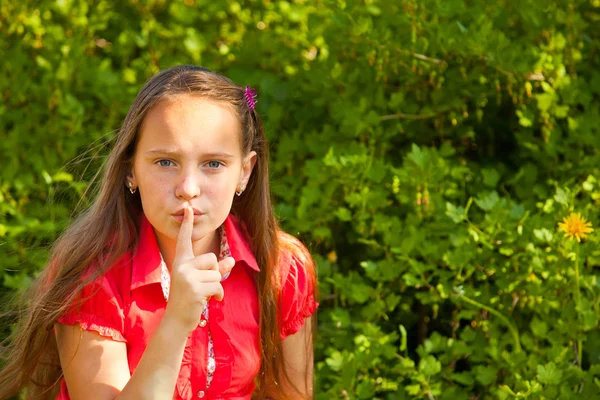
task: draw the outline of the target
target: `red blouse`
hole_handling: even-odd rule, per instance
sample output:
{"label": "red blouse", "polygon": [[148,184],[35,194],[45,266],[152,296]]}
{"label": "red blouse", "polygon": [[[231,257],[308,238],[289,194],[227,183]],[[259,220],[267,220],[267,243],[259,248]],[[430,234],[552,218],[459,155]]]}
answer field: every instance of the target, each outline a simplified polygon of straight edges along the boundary
{"label": "red blouse", "polygon": [[[206,324],[200,324],[188,337],[173,399],[250,399],[255,388],[254,379],[260,368],[258,295],[255,283],[255,276],[259,269],[241,225],[235,216],[230,215],[223,224],[224,230],[231,253],[236,262],[227,279],[222,282],[225,295],[222,302],[211,299],[209,303],[210,316]],[[94,331],[103,336],[126,343],[130,373],[133,373],[155,329],[163,316],[166,306],[161,285],[161,257],[153,229],[146,218],[142,218],[139,244],[133,255],[126,254],[110,268],[104,276],[84,288],[82,295],[86,298],[91,296],[81,307],[62,316],[57,322],[70,325],[79,324],[83,329]],[[317,307],[311,277],[299,258],[289,251],[282,254],[280,264],[281,287],[280,314],[282,324],[280,334],[283,339],[299,330],[307,317],[313,314]],[[207,389],[208,331],[213,339],[216,367],[212,381]],[[64,379],[57,399],[70,399]]]}

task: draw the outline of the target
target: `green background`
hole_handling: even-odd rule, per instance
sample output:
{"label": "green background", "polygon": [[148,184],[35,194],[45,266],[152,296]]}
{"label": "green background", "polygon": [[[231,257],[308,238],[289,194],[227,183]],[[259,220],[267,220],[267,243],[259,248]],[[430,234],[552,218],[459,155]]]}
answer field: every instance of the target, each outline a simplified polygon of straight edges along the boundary
{"label": "green background", "polygon": [[553,399],[600,398],[599,268],[600,254],[594,232],[581,244],[564,239],[556,224],[574,210],[598,226],[600,146],[600,0],[541,0],[501,1],[433,0],[159,1],[12,0],[0,2],[0,286],[4,294],[22,289],[45,263],[50,244],[67,225],[73,213],[90,203],[83,191],[104,158],[132,100],[145,81],[160,70],[181,63],[198,64],[225,74],[241,85],[252,84],[259,93],[258,112],[263,116],[272,150],[272,188],[282,226],[308,244],[319,265],[320,303],[315,371],[317,399]]}

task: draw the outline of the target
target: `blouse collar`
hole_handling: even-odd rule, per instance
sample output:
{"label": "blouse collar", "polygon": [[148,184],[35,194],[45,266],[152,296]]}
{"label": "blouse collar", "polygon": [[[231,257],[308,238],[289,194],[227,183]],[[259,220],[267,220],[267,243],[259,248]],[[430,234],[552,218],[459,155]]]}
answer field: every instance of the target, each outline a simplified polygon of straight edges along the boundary
{"label": "blouse collar", "polygon": [[[161,257],[153,227],[144,215],[142,215],[140,226],[140,233],[138,245],[134,253],[132,263],[132,271],[131,290],[138,288],[145,285],[161,282]],[[219,230],[222,232],[221,237],[221,253],[223,253],[223,243],[228,244],[231,255],[236,260],[236,266],[242,264],[257,272],[260,271],[256,260],[250,248],[246,232],[243,225],[234,215],[229,214],[222,226]]]}

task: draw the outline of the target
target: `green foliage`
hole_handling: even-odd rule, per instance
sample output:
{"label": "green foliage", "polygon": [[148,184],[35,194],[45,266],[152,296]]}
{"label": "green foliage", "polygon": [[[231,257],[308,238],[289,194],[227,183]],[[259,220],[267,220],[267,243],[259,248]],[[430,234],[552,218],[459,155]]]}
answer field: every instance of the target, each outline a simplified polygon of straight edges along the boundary
{"label": "green foliage", "polygon": [[599,167],[600,65],[599,0],[465,2],[456,0],[197,1],[144,0],[131,2],[63,0],[36,6],[27,2],[1,3],[0,35],[4,72],[0,77],[0,119],[4,167],[0,172],[0,274],[4,292],[20,289],[44,265],[49,244],[66,225],[78,201],[86,205],[85,188],[136,93],[147,77],[176,63],[196,63],[224,73],[239,83],[257,86],[260,110],[272,145],[272,187],[283,226],[309,244],[318,263],[321,299],[315,373],[318,399],[511,399],[559,399],[596,398],[600,393],[599,287],[597,237],[592,233],[585,243],[568,242],[556,224],[573,209],[598,226],[595,208],[600,201]]}

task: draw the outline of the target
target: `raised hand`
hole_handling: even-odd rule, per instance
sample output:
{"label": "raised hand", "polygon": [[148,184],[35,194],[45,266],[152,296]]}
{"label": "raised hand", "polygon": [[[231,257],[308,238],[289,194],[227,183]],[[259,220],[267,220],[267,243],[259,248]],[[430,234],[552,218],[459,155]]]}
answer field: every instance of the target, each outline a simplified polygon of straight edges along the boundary
{"label": "raised hand", "polygon": [[165,314],[165,318],[170,318],[174,320],[189,333],[197,327],[204,306],[213,295],[218,301],[222,301],[224,294],[220,279],[233,268],[235,261],[232,257],[225,258],[219,262],[215,254],[211,253],[194,256],[192,243],[193,221],[193,211],[188,207],[184,211],[184,216],[177,239],[175,256],[171,272],[171,289]]}

